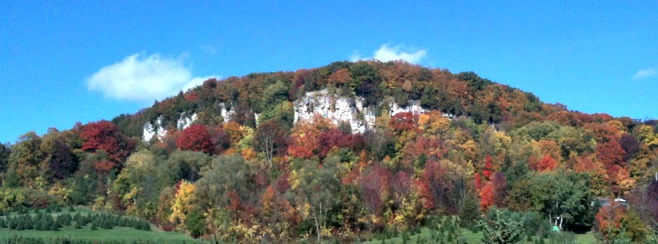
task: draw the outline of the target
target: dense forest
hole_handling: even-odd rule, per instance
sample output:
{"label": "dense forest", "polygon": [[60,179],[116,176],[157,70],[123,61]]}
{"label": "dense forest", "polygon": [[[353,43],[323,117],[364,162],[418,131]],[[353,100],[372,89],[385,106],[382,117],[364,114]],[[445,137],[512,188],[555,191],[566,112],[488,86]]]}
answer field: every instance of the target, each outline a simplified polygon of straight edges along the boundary
{"label": "dense forest", "polygon": [[[483,78],[472,72],[453,74],[447,70],[427,68],[402,62],[361,61],[357,62],[336,62],[324,67],[287,72],[259,73],[219,80],[210,79],[200,86],[161,101],[135,114],[119,116],[111,120],[79,124],[68,130],[51,129],[43,136],[29,131],[11,145],[0,145],[0,211],[9,212],[25,207],[40,208],[53,203],[90,206],[94,209],[123,213],[147,219],[162,229],[183,231],[194,237],[254,243],[333,240],[351,242],[382,233],[412,231],[425,225],[437,216],[458,216],[460,227],[491,229],[495,214],[520,215],[525,219],[524,233],[528,235],[548,235],[553,225],[564,231],[584,232],[593,230],[602,241],[626,238],[632,241],[643,241],[652,235],[658,220],[658,122],[571,111],[564,105],[543,103],[535,95]],[[294,103],[308,92],[325,90],[343,97],[359,97],[377,112],[375,126],[362,133],[355,133],[343,123],[336,124],[320,115],[311,120],[294,122]],[[146,142],[141,140],[144,125],[161,117],[168,135]],[[384,100],[392,100],[402,108],[417,100],[429,112],[418,114],[407,112],[391,114]],[[176,121],[184,113],[196,113],[199,118],[186,129],[177,129]],[[229,118],[222,118],[219,104],[236,112]]]}

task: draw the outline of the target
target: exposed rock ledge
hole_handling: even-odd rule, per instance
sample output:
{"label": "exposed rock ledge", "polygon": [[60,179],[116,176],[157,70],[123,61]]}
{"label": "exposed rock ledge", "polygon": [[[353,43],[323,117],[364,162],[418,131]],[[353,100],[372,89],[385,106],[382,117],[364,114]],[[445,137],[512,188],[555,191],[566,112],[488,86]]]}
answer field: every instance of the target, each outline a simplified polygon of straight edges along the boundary
{"label": "exposed rock ledge", "polygon": [[[329,119],[335,124],[339,124],[343,122],[349,123],[353,133],[362,133],[375,126],[376,119],[374,107],[363,107],[363,97],[343,97],[333,94],[329,94],[328,89],[318,91],[310,92],[305,93],[304,97],[294,102],[294,122],[311,120],[316,113]],[[160,139],[167,135],[167,131],[162,124],[162,117],[160,117],[154,123],[148,122],[144,125],[142,140],[149,141],[155,136]],[[417,114],[427,112],[427,110],[421,107],[419,101],[411,101],[407,107],[401,107],[387,98],[390,116],[402,112],[411,112]],[[196,112],[190,115],[182,113],[176,124],[178,129],[181,130],[190,126],[197,118]],[[224,122],[228,122],[234,113],[233,109],[227,110],[225,105],[221,103],[220,115],[224,118]]]}

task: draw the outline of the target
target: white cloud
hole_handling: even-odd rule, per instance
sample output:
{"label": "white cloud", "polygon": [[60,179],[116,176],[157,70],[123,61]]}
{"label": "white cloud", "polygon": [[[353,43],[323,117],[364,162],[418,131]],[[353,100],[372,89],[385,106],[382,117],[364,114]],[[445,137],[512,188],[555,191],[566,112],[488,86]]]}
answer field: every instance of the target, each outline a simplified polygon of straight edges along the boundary
{"label": "white cloud", "polygon": [[632,78],[636,80],[641,79],[647,78],[655,76],[658,76],[658,69],[654,68],[646,68],[648,69],[643,69],[636,72],[634,76]]}
{"label": "white cloud", "polygon": [[114,64],[106,66],[101,68],[87,79],[86,83],[89,90],[102,92],[105,97],[121,100],[142,101],[151,101],[155,99],[159,100],[176,94],[181,90],[186,90],[203,82],[205,78],[192,77],[191,72],[188,68],[184,66],[182,58],[177,59],[162,57],[157,54],[146,57],[141,54],[133,54]]}
{"label": "white cloud", "polygon": [[355,62],[360,60],[364,60],[363,54],[362,56],[359,52],[355,51],[350,56],[350,61]]}
{"label": "white cloud", "polygon": [[191,80],[183,86],[181,90],[186,91],[190,89],[203,84],[203,82],[209,79],[216,78],[214,79],[218,79],[221,77],[213,76],[208,76],[206,77],[196,77]]}
{"label": "white cloud", "polygon": [[200,47],[202,51],[210,55],[214,55],[218,53],[221,50],[219,46],[208,45],[204,45]]}
{"label": "white cloud", "polygon": [[372,58],[368,57],[364,57],[357,52],[355,52],[350,56],[350,60],[353,61],[372,59],[383,61],[383,62],[399,60],[403,60],[410,63],[417,64],[428,54],[426,49],[415,50],[417,51],[404,50],[400,45],[392,47],[387,44],[383,44],[379,49],[374,52],[374,56]]}

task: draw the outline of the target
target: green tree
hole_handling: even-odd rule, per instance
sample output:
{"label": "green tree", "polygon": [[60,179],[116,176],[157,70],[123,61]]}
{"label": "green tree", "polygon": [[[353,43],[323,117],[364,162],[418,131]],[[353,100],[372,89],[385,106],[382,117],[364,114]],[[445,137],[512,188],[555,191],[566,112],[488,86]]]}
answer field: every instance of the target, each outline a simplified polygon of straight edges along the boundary
{"label": "green tree", "polygon": [[2,173],[6,171],[8,167],[9,161],[9,157],[11,153],[11,146],[7,144],[0,144],[0,173]]}
{"label": "green tree", "polygon": [[193,182],[199,179],[200,177],[201,168],[207,166],[210,160],[210,156],[201,152],[183,151],[178,150],[171,153],[169,156],[164,162],[157,165],[158,176],[160,174],[163,185],[172,185],[181,180],[187,180]]}
{"label": "green tree", "polygon": [[20,137],[18,143],[12,147],[12,152],[9,158],[9,165],[17,174],[22,185],[35,186],[43,186],[44,183],[39,175],[39,165],[44,159],[44,154],[41,150],[42,139],[34,132],[28,132]]}
{"label": "green tree", "polygon": [[268,164],[270,167],[272,165],[272,161],[274,156],[284,152],[287,146],[288,131],[286,129],[281,123],[275,120],[269,120],[260,124],[254,134],[255,149],[259,152],[263,153]]}
{"label": "green tree", "polygon": [[55,129],[49,129],[49,132],[42,138],[42,142],[40,146],[41,151],[44,153],[44,160],[40,163],[39,168],[41,177],[50,182],[67,178],[77,170],[77,157],[72,152],[67,143],[60,132]]}
{"label": "green tree", "polygon": [[203,168],[201,172],[201,178],[195,183],[196,187],[195,193],[202,209],[208,209],[218,207],[222,208],[230,205],[230,199],[226,196],[230,191],[235,191],[238,196],[245,197],[256,193],[253,189],[254,185],[251,181],[253,179],[254,173],[241,156],[237,155],[218,156],[213,158],[210,162],[208,166]]}
{"label": "green tree", "polygon": [[119,195],[121,200],[121,204],[129,207],[128,211],[136,214],[141,217],[150,218],[155,214],[157,201],[159,193],[164,186],[159,184],[160,178],[156,169],[156,161],[152,152],[146,150],[142,150],[131,155],[126,162],[126,166],[117,177],[112,186],[112,192]]}
{"label": "green tree", "polygon": [[489,210],[486,218],[478,222],[478,223],[482,230],[483,234],[482,242],[487,243],[517,243],[522,240],[523,224],[523,218],[521,214],[505,210],[494,209]]}
{"label": "green tree", "polygon": [[547,217],[549,217],[554,224],[563,229],[565,224],[578,225],[583,225],[587,226],[592,224],[583,221],[588,220],[588,208],[592,198],[589,191],[588,178],[583,174],[557,171],[552,173],[537,173],[529,175],[530,185],[527,189],[529,195],[534,210],[542,213]]}
{"label": "green tree", "polygon": [[337,196],[340,186],[338,177],[335,175],[340,162],[339,158],[331,157],[326,159],[322,164],[314,160],[299,160],[293,163],[294,173],[296,175],[291,188],[295,195],[294,200],[298,206],[302,206],[307,203],[310,207],[310,217],[313,219],[318,241],[320,243],[320,238],[321,230],[327,227],[328,214],[337,203]]}
{"label": "green tree", "polygon": [[197,238],[202,234],[203,234],[205,226],[205,220],[203,215],[201,211],[200,210],[195,208],[196,209],[194,209],[188,213],[185,222],[185,226],[193,238]]}

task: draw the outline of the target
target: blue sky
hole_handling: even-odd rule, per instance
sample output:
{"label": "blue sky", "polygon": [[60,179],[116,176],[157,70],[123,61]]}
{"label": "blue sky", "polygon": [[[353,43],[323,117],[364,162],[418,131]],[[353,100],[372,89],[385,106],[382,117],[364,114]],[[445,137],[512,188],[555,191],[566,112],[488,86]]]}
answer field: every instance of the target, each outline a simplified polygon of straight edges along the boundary
{"label": "blue sky", "polygon": [[15,142],[20,135],[32,130],[42,135],[50,127],[69,129],[78,121],[83,123],[111,118],[123,113],[133,113],[208,77],[239,76],[254,72],[287,71],[321,66],[341,60],[376,58],[380,59],[401,58],[429,67],[444,68],[454,72],[473,71],[486,78],[534,93],[546,102],[566,104],[570,109],[591,113],[598,112],[641,119],[658,118],[654,97],[658,94],[658,19],[655,14],[658,1],[630,1],[330,1],[326,3],[311,1],[178,1],[7,1],[0,5],[0,142]]}

